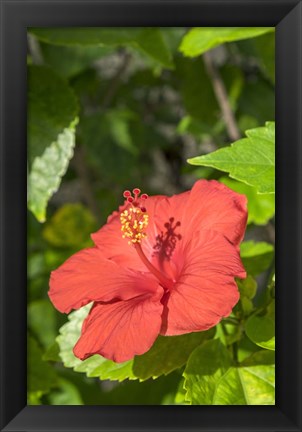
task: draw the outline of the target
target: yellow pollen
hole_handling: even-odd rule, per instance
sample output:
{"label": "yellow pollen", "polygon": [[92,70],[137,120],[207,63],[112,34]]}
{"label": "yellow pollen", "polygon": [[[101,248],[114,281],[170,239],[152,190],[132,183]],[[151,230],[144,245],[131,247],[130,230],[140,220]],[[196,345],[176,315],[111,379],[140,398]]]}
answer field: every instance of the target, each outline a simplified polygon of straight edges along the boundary
{"label": "yellow pollen", "polygon": [[120,217],[122,236],[123,238],[127,238],[129,239],[128,243],[130,244],[141,243],[141,240],[145,238],[147,234],[145,231],[148,225],[148,215],[144,212],[138,207],[131,207],[130,209],[125,211],[121,213]]}

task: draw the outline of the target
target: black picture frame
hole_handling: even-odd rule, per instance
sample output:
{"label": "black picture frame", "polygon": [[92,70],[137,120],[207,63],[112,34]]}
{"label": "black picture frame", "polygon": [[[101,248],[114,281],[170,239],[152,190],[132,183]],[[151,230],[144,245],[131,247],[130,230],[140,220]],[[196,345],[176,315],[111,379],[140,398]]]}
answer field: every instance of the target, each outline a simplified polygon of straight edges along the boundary
{"label": "black picture frame", "polygon": [[[1,296],[0,300],[1,314],[1,431],[141,431],[235,431],[301,431],[301,269],[301,122],[302,78],[301,55],[302,3],[296,0],[192,0],[185,1],[165,0],[143,1],[41,0],[1,0],[1,185]],[[276,245],[277,315],[277,374],[276,379],[277,397],[275,406],[139,406],[26,406],[26,192],[26,28],[33,26],[166,26],[239,26],[276,26],[276,126],[277,138],[276,215],[277,237]]]}

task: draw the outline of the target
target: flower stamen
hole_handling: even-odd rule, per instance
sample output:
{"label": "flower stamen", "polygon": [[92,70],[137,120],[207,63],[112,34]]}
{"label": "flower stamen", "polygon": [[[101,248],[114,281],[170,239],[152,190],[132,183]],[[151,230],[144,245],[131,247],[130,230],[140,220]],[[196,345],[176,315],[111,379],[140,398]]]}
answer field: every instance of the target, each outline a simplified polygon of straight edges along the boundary
{"label": "flower stamen", "polygon": [[134,188],[133,190],[134,198],[130,191],[126,190],[123,194],[129,204],[131,204],[131,207],[123,211],[120,216],[122,236],[129,239],[129,244],[140,243],[142,239],[146,237],[146,230],[148,223],[149,218],[145,207],[141,205],[141,202],[146,200],[149,196],[146,194],[142,194],[141,198],[139,196],[141,192],[139,188]]}
{"label": "flower stamen", "polygon": [[123,195],[127,202],[127,203],[132,204],[120,214],[122,237],[129,239],[128,244],[133,245],[141,260],[151,273],[157,278],[164,288],[170,290],[173,286],[174,282],[168,278],[156,268],[154,266],[147,258],[143,251],[140,243],[147,236],[146,231],[148,226],[149,218],[146,207],[142,205],[148,198],[148,194],[143,194],[139,197],[141,191],[137,187],[133,190],[134,198],[130,191],[125,191]]}

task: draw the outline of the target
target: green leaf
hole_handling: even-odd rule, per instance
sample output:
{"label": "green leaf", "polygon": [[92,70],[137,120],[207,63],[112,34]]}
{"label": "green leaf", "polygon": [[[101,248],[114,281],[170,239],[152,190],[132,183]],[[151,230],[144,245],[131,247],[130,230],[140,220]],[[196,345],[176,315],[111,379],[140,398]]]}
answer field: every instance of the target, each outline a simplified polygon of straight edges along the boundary
{"label": "green leaf", "polygon": [[257,225],[264,225],[274,216],[275,212],[275,196],[272,194],[258,194],[256,188],[247,185],[247,184],[238,182],[227,177],[223,177],[218,180],[223,183],[233,190],[239,193],[246,195],[248,202],[248,224],[253,223]]}
{"label": "green leaf", "polygon": [[76,28],[31,28],[30,32],[36,36],[40,40],[50,44],[68,46],[87,46],[91,45],[106,46],[129,46],[142,52],[166,68],[173,68],[172,56],[169,49],[163,37],[161,30],[157,28],[96,28],[98,27],[82,28],[78,27]]}
{"label": "green leaf", "polygon": [[273,353],[266,351],[259,351],[254,354],[237,366],[233,365],[227,348],[217,339],[204,343],[195,350],[190,357],[184,372],[185,382],[184,386],[186,390],[186,400],[190,403],[196,405],[272,405],[275,403],[274,394],[274,358]]}
{"label": "green leaf", "polygon": [[28,307],[28,326],[32,332],[43,346],[47,347],[54,342],[56,335],[56,320],[55,311],[53,307],[50,302],[46,300],[41,299],[31,302]]}
{"label": "green leaf", "polygon": [[267,269],[270,265],[272,261],[274,254],[274,248],[272,245],[265,242],[255,242],[251,240],[240,243],[240,253],[246,272],[255,276],[261,273]]}
{"label": "green leaf", "polygon": [[72,157],[75,144],[75,126],[77,122],[77,118],[74,122],[59,135],[57,141],[52,143],[45,151],[41,157],[36,157],[33,162],[31,171],[28,178],[28,207],[40,222],[44,222],[46,219],[46,210],[47,204],[52,195],[57,191],[61,183],[61,179],[64,175],[68,167],[69,162]]}
{"label": "green leaf", "polygon": [[250,316],[245,324],[245,329],[246,333],[250,340],[260,347],[270,350],[275,350],[275,302],[273,301],[269,306],[266,314],[264,315],[259,314]]}
{"label": "green leaf", "polygon": [[194,118],[198,119],[202,122],[202,126],[209,129],[209,126],[212,126],[218,121],[219,109],[215,95],[209,78],[205,68],[203,60],[201,58],[192,60],[184,58],[177,58],[176,65],[176,73],[179,78],[181,95],[187,112]]}
{"label": "green leaf", "polygon": [[[253,355],[254,358],[247,359],[238,367],[233,367],[229,369],[218,384],[214,400],[215,405],[275,405],[275,375],[274,358],[265,355],[267,354],[260,352]],[[261,354],[262,360],[258,354]]]}
{"label": "green leaf", "polygon": [[211,153],[187,160],[192,165],[210,166],[219,170],[229,172],[230,177],[243,182],[256,188],[259,193],[275,193],[275,122],[267,122],[265,127],[256,128],[246,131],[247,138],[243,138],[227,147],[223,148]]}
{"label": "green leaf", "polygon": [[76,98],[72,90],[65,81],[54,73],[50,68],[42,66],[28,66],[28,131],[27,133],[29,152],[30,167],[37,156],[42,156],[45,151],[50,145],[58,140],[58,136],[63,133],[65,129],[68,129],[78,115],[78,106]]}
{"label": "green leaf", "polygon": [[56,374],[50,365],[42,360],[42,352],[37,343],[31,336],[28,336],[27,343],[28,365],[28,375],[27,388],[28,392],[39,392],[40,395],[48,392],[57,382],[57,378]]}
{"label": "green leaf", "polygon": [[159,336],[150,350],[143,355],[135,357],[133,363],[133,372],[139,379],[144,380],[151,377],[155,378],[163,374],[167,374],[185,364],[189,356],[194,349],[208,339],[213,337],[215,334],[214,328],[207,331],[188,334],[177,336]]}
{"label": "green leaf", "polygon": [[126,379],[138,379],[142,381],[151,378],[156,378],[162,375],[166,375],[178,368],[184,365],[189,356],[194,349],[208,338],[213,337],[215,332],[214,329],[203,332],[171,337],[165,337],[159,336],[150,350],[146,353],[140,356],[135,356],[134,359],[123,363],[117,363],[106,359],[99,355],[95,355],[83,361],[75,357],[72,350],[80,335],[81,326],[84,319],[86,317],[91,305],[87,305],[79,310],[71,313],[69,316],[69,320],[60,330],[60,336],[58,336],[57,341],[60,347],[60,355],[66,367],[71,367],[77,372],[83,372],[89,377],[98,377],[103,380],[106,379],[122,381]]}
{"label": "green leaf", "polygon": [[43,59],[45,64],[51,67],[61,76],[65,78],[73,77],[87,68],[92,62],[101,58],[113,52],[114,48],[97,46],[56,46],[45,43],[40,43]]}
{"label": "green leaf", "polygon": [[43,236],[52,246],[62,248],[77,248],[86,247],[91,245],[90,235],[96,228],[96,221],[94,215],[85,207],[79,203],[73,204],[66,204],[63,206],[54,214],[45,227],[43,231]]}
{"label": "green leaf", "polygon": [[224,43],[229,42],[256,37],[268,32],[274,31],[273,27],[207,27],[203,28],[194,28],[187,33],[184,37],[179,48],[179,49],[185,56],[192,57],[196,57],[213,48]]}
{"label": "green leaf", "polygon": [[75,127],[77,120],[78,105],[74,93],[68,86],[66,82],[56,75],[49,68],[38,66],[29,66],[28,71],[28,135],[29,157],[28,194],[28,207],[40,222],[44,222],[45,218],[47,202],[60,185],[61,178],[65,173],[72,155],[75,142]]}
{"label": "green leaf", "polygon": [[215,339],[207,342],[194,350],[189,359],[183,375],[185,379],[184,387],[187,392],[185,398],[188,401],[193,404],[208,405],[213,405],[213,402],[217,385],[218,382],[231,366],[231,358],[226,348],[218,339]]}

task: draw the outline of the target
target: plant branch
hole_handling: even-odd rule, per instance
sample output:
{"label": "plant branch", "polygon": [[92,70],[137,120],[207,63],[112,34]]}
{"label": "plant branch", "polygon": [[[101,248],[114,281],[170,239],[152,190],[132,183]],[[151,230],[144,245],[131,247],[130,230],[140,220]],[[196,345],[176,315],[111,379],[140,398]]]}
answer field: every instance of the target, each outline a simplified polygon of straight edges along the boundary
{"label": "plant branch", "polygon": [[120,66],[117,71],[112,80],[104,96],[103,100],[101,104],[101,108],[102,110],[106,110],[111,103],[111,102],[117,91],[120,83],[120,80],[123,74],[127,68],[130,61],[131,56],[129,53],[125,52],[123,54],[123,59]]}
{"label": "plant branch", "polygon": [[43,58],[43,57],[40,45],[38,41],[35,37],[30,34],[28,34],[28,47],[33,63],[37,65],[40,65],[44,63]]}
{"label": "plant branch", "polygon": [[237,125],[234,114],[230,105],[226,89],[218,70],[215,65],[212,59],[212,54],[209,52],[205,52],[203,56],[204,61],[207,72],[211,80],[213,87],[214,92],[222,114],[225,122],[229,138],[233,141],[239,140],[241,135]]}

